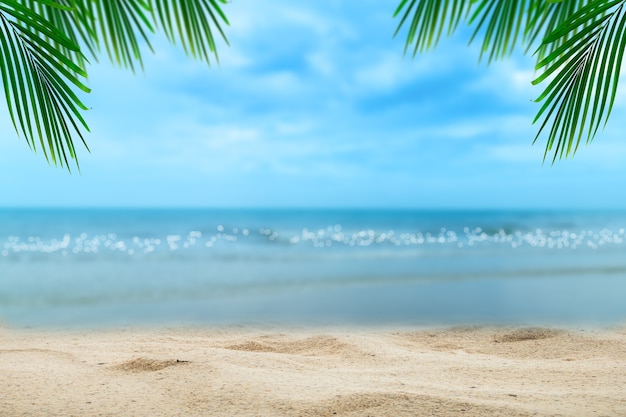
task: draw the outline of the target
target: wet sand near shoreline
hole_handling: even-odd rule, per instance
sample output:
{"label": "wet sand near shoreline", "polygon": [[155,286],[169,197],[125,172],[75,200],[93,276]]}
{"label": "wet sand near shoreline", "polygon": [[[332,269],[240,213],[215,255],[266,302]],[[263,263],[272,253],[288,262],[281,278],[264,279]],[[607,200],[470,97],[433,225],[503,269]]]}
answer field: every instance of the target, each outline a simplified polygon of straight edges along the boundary
{"label": "wet sand near shoreline", "polygon": [[20,416],[518,416],[626,416],[626,328],[571,330],[544,328],[496,327],[467,327],[432,329],[324,329],[239,326],[241,327],[46,331],[0,328],[0,415],[7,417]]}

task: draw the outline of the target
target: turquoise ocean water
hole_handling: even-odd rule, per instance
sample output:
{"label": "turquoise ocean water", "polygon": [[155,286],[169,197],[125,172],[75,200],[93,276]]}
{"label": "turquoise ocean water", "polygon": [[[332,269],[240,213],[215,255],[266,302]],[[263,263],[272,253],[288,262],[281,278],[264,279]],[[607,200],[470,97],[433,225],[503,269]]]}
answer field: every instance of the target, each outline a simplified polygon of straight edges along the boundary
{"label": "turquoise ocean water", "polygon": [[493,323],[574,325],[623,324],[626,320],[626,212],[303,210],[51,210],[0,209],[0,321],[12,327],[91,327],[137,325],[215,325],[256,323],[342,325],[441,325]]}

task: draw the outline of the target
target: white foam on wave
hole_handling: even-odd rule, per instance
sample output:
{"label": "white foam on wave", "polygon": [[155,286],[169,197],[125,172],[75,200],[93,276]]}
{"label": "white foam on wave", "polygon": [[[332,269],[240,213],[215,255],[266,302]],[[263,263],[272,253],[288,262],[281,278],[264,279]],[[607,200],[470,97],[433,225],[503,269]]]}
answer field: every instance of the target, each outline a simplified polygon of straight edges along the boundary
{"label": "white foam on wave", "polygon": [[489,234],[480,228],[464,228],[458,231],[441,228],[440,233],[386,230],[382,231],[367,229],[349,231],[339,224],[316,230],[304,228],[298,233],[281,233],[270,228],[260,228],[255,232],[243,227],[236,227],[229,231],[218,225],[216,234],[205,234],[196,230],[156,237],[135,236],[129,239],[122,238],[116,233],[89,235],[83,232],[73,236],[67,232],[58,238],[45,239],[35,236],[9,236],[4,241],[0,240],[0,254],[5,257],[23,254],[82,254],[94,256],[100,253],[121,253],[131,256],[168,252],[201,251],[210,251],[216,248],[236,248],[238,244],[247,246],[277,244],[307,248],[351,247],[356,249],[370,247],[436,247],[443,246],[459,250],[484,246],[518,249],[524,247],[556,250],[597,249],[604,246],[624,244],[626,232],[623,227],[617,230],[608,229],[575,231],[563,230],[542,230],[506,232],[503,228]]}

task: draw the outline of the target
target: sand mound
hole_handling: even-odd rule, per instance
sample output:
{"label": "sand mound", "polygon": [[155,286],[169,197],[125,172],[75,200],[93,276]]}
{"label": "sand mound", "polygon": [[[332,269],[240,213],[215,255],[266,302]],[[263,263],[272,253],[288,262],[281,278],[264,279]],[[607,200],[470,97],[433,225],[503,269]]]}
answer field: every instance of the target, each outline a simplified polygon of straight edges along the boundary
{"label": "sand mound", "polygon": [[316,336],[298,340],[291,340],[287,339],[283,336],[278,336],[274,338],[265,337],[263,341],[250,340],[243,343],[232,344],[225,347],[227,349],[240,351],[287,354],[312,356],[335,355],[345,353],[354,353],[355,347],[339,340],[335,337],[329,336]]}
{"label": "sand mound", "polygon": [[479,327],[461,326],[463,327],[454,327],[441,330],[409,332],[396,333],[396,337],[398,344],[413,351],[425,349],[446,352],[462,350],[474,345],[477,334],[487,334],[486,329]]}
{"label": "sand mound", "polygon": [[531,328],[456,327],[441,330],[400,333],[396,334],[396,341],[399,346],[412,352],[430,350],[452,354],[465,353],[478,353],[486,355],[518,359],[560,359],[569,360],[600,355],[617,355],[623,348],[621,342],[607,340],[594,336],[588,339],[584,334],[546,328]]}
{"label": "sand mound", "polygon": [[539,340],[551,338],[564,334],[564,331],[542,328],[523,328],[521,329],[517,329],[513,331],[509,331],[502,333],[497,333],[494,337],[494,341],[498,343],[504,343],[521,342],[535,340]]}
{"label": "sand mound", "polygon": [[159,371],[168,367],[187,364],[187,361],[175,360],[161,360],[142,358],[136,358],[112,367],[113,369],[130,373],[149,372]]}

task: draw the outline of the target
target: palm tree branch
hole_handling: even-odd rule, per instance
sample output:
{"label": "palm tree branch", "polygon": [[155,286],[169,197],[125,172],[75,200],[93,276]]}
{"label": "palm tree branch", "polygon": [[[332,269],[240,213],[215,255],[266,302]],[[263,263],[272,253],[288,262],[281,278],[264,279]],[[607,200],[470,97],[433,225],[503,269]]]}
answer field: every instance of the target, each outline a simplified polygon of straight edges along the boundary
{"label": "palm tree branch", "polygon": [[[85,77],[86,73],[81,65],[72,61],[72,57],[81,52],[71,38],[64,35],[45,15],[36,13],[36,8],[28,8],[14,1],[4,1],[0,6],[0,49],[1,71],[9,113],[17,132],[22,131],[31,149],[36,150],[35,144],[38,139],[45,157],[48,161],[69,168],[69,158],[76,160],[76,154],[73,142],[73,135],[77,134],[83,140],[81,129],[74,121],[76,118],[84,129],[89,130],[81,112],[87,109],[74,91],[74,87],[85,92],[90,91],[83,83],[79,77]],[[45,6],[54,7],[53,2],[41,0]],[[68,127],[68,121],[75,128],[72,132]],[[72,12],[59,6],[59,11]],[[53,45],[48,44],[49,39]]]}
{"label": "palm tree branch", "polygon": [[[53,1],[35,0],[24,1],[29,9],[34,10],[37,14],[42,16],[51,23],[69,38],[74,45],[83,45],[93,58],[97,57],[94,42],[94,33],[89,23],[90,17],[88,5],[93,0],[57,0]],[[56,48],[63,50],[63,54],[71,58],[73,62],[77,62],[81,67],[85,67],[86,59],[82,52],[78,51],[74,51],[52,38],[44,37],[44,39]]]}
{"label": "palm tree branch", "polygon": [[[545,35],[554,33],[557,27],[561,26],[573,15],[587,4],[588,0],[546,1],[534,1],[533,7],[529,11],[529,22],[525,31],[526,54],[527,54],[536,43],[537,39],[541,40],[540,44],[536,49],[537,60],[541,60],[560,46],[568,39],[568,36],[559,38],[553,42],[546,43],[542,42]],[[569,34],[570,36],[585,28],[587,22],[585,21],[582,25],[572,28]],[[604,13],[599,13],[596,17],[601,18]]]}
{"label": "palm tree branch", "polygon": [[[608,2],[602,1],[590,3],[575,13],[552,33],[547,36],[545,42],[561,42],[561,44],[537,64],[537,69],[544,72],[532,82],[537,84],[547,80],[549,76],[554,77],[536,101],[545,101],[534,122],[540,118],[547,107],[552,109],[544,118],[535,140],[539,137],[551,119],[552,124],[548,137],[546,152],[550,151],[556,142],[556,149],[553,160],[574,154],[585,135],[587,143],[593,139],[602,120],[606,124],[614,102],[621,64],[626,46],[626,0],[616,0]],[[555,117],[551,118],[552,110],[559,107]],[[573,33],[582,24],[585,29]]]}
{"label": "palm tree branch", "polygon": [[219,4],[226,4],[228,0],[151,0],[152,15],[156,24],[161,26],[169,40],[173,43],[180,42],[188,55],[205,61],[210,64],[210,55],[214,56],[218,63],[219,60],[214,33],[215,29],[228,46],[228,41],[222,26],[230,24]]}
{"label": "palm tree branch", "polygon": [[134,63],[136,62],[143,66],[139,37],[151,50],[152,48],[147,33],[154,30],[149,18],[151,11],[149,3],[144,0],[110,0],[106,1],[78,0],[84,2],[85,14],[86,18],[82,22],[85,32],[90,33],[92,50],[98,52],[103,45],[111,62],[134,71]]}
{"label": "palm tree branch", "polygon": [[549,9],[544,6],[547,0],[445,0],[441,1],[431,0],[402,0],[392,16],[401,18],[393,35],[396,36],[409,21],[405,44],[405,54],[412,45],[414,55],[429,50],[437,45],[446,26],[448,35],[452,34],[457,28],[462,19],[469,25],[475,27],[469,42],[472,43],[482,37],[480,57],[487,53],[490,61],[503,58],[511,53],[518,43],[529,44],[533,42],[541,31],[541,28],[552,14],[547,13],[565,9],[558,4],[551,5]]}
{"label": "palm tree branch", "polygon": [[443,32],[444,27],[448,26],[447,35],[451,35],[456,29],[464,13],[467,15],[473,2],[470,0],[445,0],[441,1],[431,0],[402,0],[394,12],[393,17],[402,16],[394,33],[394,37],[398,34],[406,22],[410,19],[410,23],[405,43],[405,53],[414,42],[413,55],[431,49],[437,45]]}
{"label": "palm tree branch", "polygon": [[480,32],[484,24],[487,25],[485,31],[480,57],[481,59],[485,52],[490,51],[489,62],[507,55],[512,51],[519,37],[525,18],[525,9],[530,6],[527,1],[503,0],[482,0],[478,7],[469,20],[470,24],[474,23],[479,17],[478,24],[470,41],[470,44]]}

